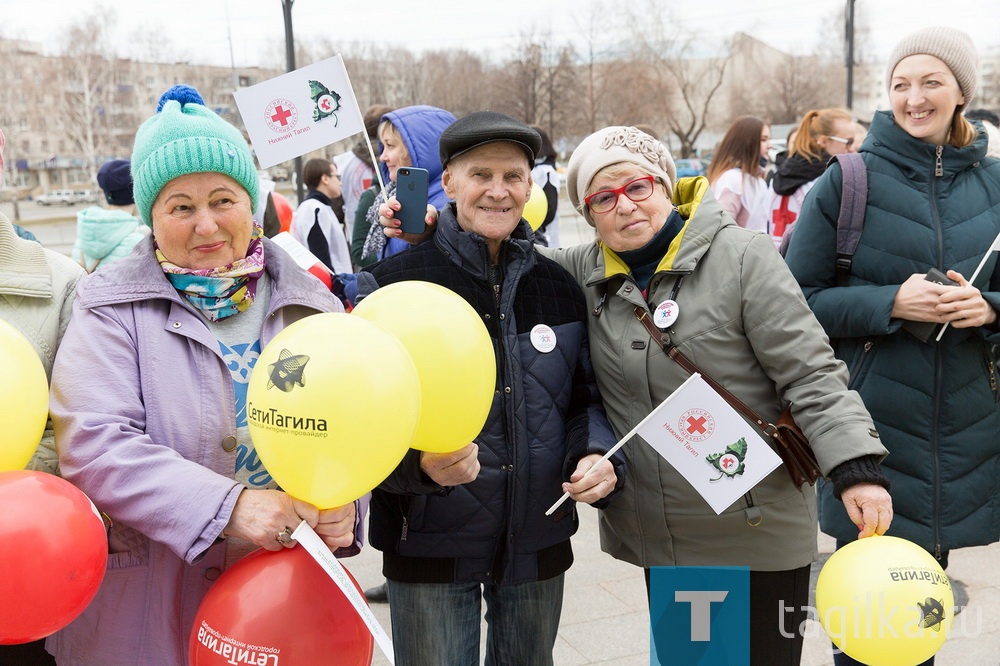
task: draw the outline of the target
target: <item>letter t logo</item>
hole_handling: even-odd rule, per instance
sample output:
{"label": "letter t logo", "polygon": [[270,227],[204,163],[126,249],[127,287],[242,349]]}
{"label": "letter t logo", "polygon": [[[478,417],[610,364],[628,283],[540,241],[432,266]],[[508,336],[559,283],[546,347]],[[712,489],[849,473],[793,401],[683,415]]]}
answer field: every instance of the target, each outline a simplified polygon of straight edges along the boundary
{"label": "letter t logo", "polygon": [[728,591],[705,591],[675,590],[674,600],[678,602],[686,602],[691,604],[691,642],[711,642],[711,618],[710,611],[712,602],[722,602],[728,595]]}

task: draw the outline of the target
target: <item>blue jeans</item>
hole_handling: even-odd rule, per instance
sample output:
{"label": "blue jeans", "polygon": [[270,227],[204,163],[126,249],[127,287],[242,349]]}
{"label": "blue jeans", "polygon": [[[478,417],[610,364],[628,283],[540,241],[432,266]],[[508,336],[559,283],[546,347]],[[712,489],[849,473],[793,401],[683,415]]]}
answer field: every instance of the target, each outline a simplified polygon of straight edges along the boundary
{"label": "blue jeans", "polygon": [[561,614],[564,578],[562,574],[552,579],[515,585],[503,585],[467,583],[426,584],[404,583],[386,580],[396,666],[478,666],[479,662],[482,600],[486,602],[487,637],[485,666],[552,666],[552,654]]}

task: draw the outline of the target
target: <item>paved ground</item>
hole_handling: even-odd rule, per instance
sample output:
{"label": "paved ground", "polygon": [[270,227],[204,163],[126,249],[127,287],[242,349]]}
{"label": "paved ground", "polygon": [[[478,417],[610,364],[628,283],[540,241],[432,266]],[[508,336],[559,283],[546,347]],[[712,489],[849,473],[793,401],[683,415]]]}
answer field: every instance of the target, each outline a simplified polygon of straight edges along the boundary
{"label": "paved ground", "polygon": [[[568,573],[562,621],[554,658],[558,666],[573,666],[585,664],[613,664],[623,666],[645,666],[649,664],[648,615],[642,574],[639,569],[615,560],[599,550],[596,510],[581,506],[581,529],[573,539],[576,562]],[[968,599],[966,610],[958,616],[950,638],[938,655],[937,666],[1000,666],[1000,543],[988,547],[970,548],[953,552],[948,572],[957,589],[962,588]],[[69,254],[75,235],[75,214],[82,206],[67,208],[44,208],[22,203],[22,222],[48,247]],[[364,589],[381,582],[381,559],[377,551],[367,547],[361,555],[345,562]],[[809,622],[802,666],[829,666],[833,664],[829,645],[818,624]],[[593,231],[564,199],[561,206],[561,235],[564,246],[592,240]],[[384,603],[372,606],[383,627],[390,631],[388,608]],[[833,541],[824,535],[818,535],[821,560],[833,551]],[[388,663],[376,649],[374,664],[381,666]],[[9,203],[3,203],[0,210],[13,219]],[[814,564],[814,579],[819,567]]]}
{"label": "paved ground", "polygon": [[[581,529],[573,540],[576,561],[568,573],[562,620],[555,652],[556,666],[575,666],[587,664],[612,664],[620,666],[649,666],[648,614],[642,572],[637,568],[614,559],[600,551],[597,530],[597,512],[589,507],[581,507]],[[1000,543],[989,547],[963,549],[952,553],[948,574],[966,587],[969,597],[967,609],[958,616],[951,637],[938,654],[937,666],[997,666],[1000,661],[1000,549]],[[833,666],[830,646],[818,624],[809,622],[801,666]],[[343,561],[364,588],[381,582],[379,551],[367,548],[357,558]],[[385,630],[391,632],[387,605],[373,604],[374,611]],[[819,536],[820,553],[827,555],[833,550],[833,541],[824,535]],[[376,648],[374,665],[383,666],[388,663]]]}

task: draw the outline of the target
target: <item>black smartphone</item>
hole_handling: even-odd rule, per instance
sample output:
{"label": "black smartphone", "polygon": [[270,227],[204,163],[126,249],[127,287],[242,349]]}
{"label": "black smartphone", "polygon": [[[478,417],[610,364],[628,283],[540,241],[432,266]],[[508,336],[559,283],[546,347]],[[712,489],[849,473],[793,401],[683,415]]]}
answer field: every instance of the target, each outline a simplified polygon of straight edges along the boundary
{"label": "black smartphone", "polygon": [[400,221],[400,228],[404,233],[422,234],[426,229],[425,217],[427,213],[428,193],[428,170],[414,167],[399,167],[397,171],[397,186],[395,195],[401,206],[400,210],[395,213],[395,217]]}
{"label": "black smartphone", "polygon": [[[923,342],[929,342],[932,338],[936,338],[943,324],[931,322],[920,322],[904,320],[902,328],[910,333]],[[925,280],[933,282],[938,284],[957,287],[958,283],[950,279],[941,271],[936,268],[932,267],[926,273]]]}

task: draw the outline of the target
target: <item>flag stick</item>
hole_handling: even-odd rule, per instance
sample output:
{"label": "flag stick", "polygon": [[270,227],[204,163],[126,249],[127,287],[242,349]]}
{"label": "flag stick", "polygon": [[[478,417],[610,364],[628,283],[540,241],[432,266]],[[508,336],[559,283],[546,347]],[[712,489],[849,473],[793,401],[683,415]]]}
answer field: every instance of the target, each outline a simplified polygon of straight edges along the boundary
{"label": "flag stick", "polygon": [[[972,285],[985,265],[988,259],[993,252],[1000,248],[1000,234],[998,234],[990,248],[984,256],[975,270],[971,278],[968,279],[968,283]],[[935,339],[936,343],[940,341],[945,331],[951,322],[945,322]]]}
{"label": "flag stick", "polygon": [[[385,190],[385,186],[379,166],[379,162],[376,156],[366,128],[363,132],[364,138],[368,148],[369,154],[372,159],[372,163],[374,170],[380,189],[380,193]],[[343,70],[349,86],[352,92],[353,99],[359,118],[364,118],[357,100],[357,96],[354,92],[346,66],[346,62],[342,62]]]}
{"label": "flag stick", "polygon": [[[701,376],[699,373],[693,373],[669,396],[665,399],[607,452],[604,456],[585,472],[581,480],[603,462],[607,460],[625,444],[628,440],[632,438],[643,425],[658,412],[659,408],[676,394],[682,390],[686,384]],[[563,503],[569,498],[570,492],[565,492],[545,513],[546,517],[550,515]]]}

